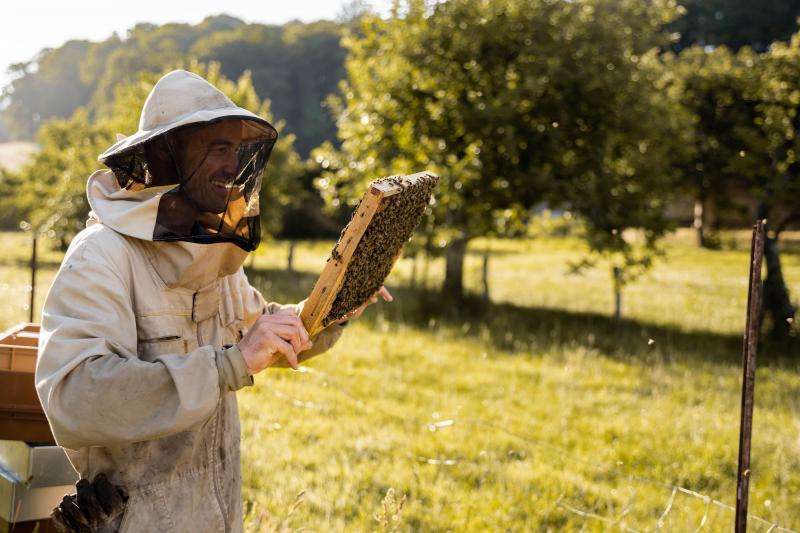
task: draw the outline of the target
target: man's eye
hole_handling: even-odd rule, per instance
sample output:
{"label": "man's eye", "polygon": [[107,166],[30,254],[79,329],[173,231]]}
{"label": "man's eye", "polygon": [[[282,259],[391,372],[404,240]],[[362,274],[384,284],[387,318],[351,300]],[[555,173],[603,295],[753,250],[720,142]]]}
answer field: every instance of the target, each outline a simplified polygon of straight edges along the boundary
{"label": "man's eye", "polygon": [[213,147],[208,149],[208,153],[212,155],[219,156],[226,156],[229,154],[238,154],[241,147],[225,146],[220,146],[218,147]]}

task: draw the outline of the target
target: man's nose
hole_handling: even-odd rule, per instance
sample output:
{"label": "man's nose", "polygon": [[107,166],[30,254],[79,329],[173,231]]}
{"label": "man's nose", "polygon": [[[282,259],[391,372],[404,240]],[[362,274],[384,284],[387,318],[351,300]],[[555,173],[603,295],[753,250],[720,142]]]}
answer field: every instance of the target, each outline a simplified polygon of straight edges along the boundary
{"label": "man's nose", "polygon": [[227,173],[235,176],[238,169],[239,160],[237,151],[233,150],[228,150],[226,154],[223,164],[223,170]]}

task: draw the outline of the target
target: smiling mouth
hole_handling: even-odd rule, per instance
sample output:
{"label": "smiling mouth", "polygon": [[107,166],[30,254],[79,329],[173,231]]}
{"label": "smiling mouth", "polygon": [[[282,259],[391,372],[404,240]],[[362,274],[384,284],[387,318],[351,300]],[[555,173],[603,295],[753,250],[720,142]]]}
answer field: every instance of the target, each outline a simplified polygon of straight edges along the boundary
{"label": "smiling mouth", "polygon": [[219,178],[214,178],[211,182],[214,187],[222,190],[226,190],[233,189],[234,185],[233,181],[228,180]]}

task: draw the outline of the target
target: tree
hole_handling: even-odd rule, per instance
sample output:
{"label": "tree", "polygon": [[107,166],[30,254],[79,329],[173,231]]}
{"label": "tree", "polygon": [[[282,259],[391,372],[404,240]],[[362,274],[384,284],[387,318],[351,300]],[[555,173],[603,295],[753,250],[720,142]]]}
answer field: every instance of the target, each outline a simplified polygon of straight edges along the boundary
{"label": "tree", "polygon": [[734,191],[745,191],[759,203],[750,213],[752,218],[767,218],[768,226],[765,247],[766,277],[764,281],[763,312],[771,323],[775,338],[787,338],[796,312],[782,273],[779,240],[783,230],[800,220],[800,209],[796,200],[800,195],[800,169],[796,155],[800,149],[797,137],[800,132],[800,93],[797,88],[800,81],[800,36],[794,35],[790,43],[775,43],[767,53],[757,54],[745,46],[735,54],[723,47],[711,50],[695,47],[685,50],[676,58],[666,58],[667,66],[674,72],[683,107],[691,114],[692,120],[687,136],[693,155],[683,167],[684,183],[696,196],[699,202],[713,201],[721,207],[738,207],[730,200]]}
{"label": "tree", "polygon": [[759,75],[754,66],[758,61],[758,56],[746,47],[735,54],[725,47],[710,49],[695,46],[684,50],[677,56],[669,54],[664,58],[666,71],[670,73],[671,80],[678,92],[681,105],[690,118],[684,134],[688,156],[681,168],[685,190],[695,199],[694,225],[697,235],[697,241],[700,246],[709,246],[707,226],[709,222],[707,212],[712,205],[718,213],[738,207],[731,200],[730,191],[747,189],[750,185],[750,170],[744,168],[742,158],[751,148],[752,142],[759,134],[756,122],[757,102],[750,97]]}
{"label": "tree", "polygon": [[[654,49],[667,41],[657,31],[676,11],[668,2],[647,3],[601,0],[573,2],[452,0],[431,5],[421,1],[397,2],[390,20],[366,16],[359,30],[345,39],[347,80],[341,86],[342,97],[330,99],[337,118],[340,151],[328,143],[312,154],[325,169],[317,185],[330,204],[356,202],[366,182],[381,176],[431,168],[441,179],[432,213],[446,257],[445,292],[459,297],[463,290],[463,260],[469,239],[492,232],[508,235],[526,217],[531,206],[540,202],[573,210],[585,220],[586,238],[595,254],[615,256],[624,268],[648,264],[657,238],[668,228],[662,212],[672,181],[670,152],[681,115],[659,89],[663,79]],[[626,228],[644,228],[644,254],[638,252],[626,237]]]}
{"label": "tree", "polygon": [[800,223],[800,94],[800,33],[793,35],[789,43],[778,43],[762,56],[759,69],[760,79],[751,98],[757,102],[759,113],[757,120],[762,136],[754,136],[751,141],[751,148],[745,157],[753,171],[753,187],[759,199],[757,217],[768,219],[768,230],[765,242],[765,260],[768,274],[764,282],[764,294],[763,309],[770,317],[774,336],[781,339],[787,338],[791,332],[796,310],[791,299],[781,268],[779,240],[782,232],[792,224]]}

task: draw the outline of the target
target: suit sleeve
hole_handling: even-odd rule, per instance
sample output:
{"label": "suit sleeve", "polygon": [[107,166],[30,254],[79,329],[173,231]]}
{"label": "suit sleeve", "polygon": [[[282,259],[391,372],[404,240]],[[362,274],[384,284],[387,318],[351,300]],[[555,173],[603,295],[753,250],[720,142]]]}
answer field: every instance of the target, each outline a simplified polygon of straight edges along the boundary
{"label": "suit sleeve", "polygon": [[56,276],[44,305],[36,374],[37,392],[58,445],[73,449],[89,446],[105,446],[154,439],[194,428],[208,419],[213,413],[222,394],[252,383],[238,349],[216,349],[205,345],[187,354],[165,354],[148,363],[138,358],[136,326],[129,283],[131,273],[120,273],[116,265],[101,254],[87,252],[88,245],[84,242],[68,255]]}

